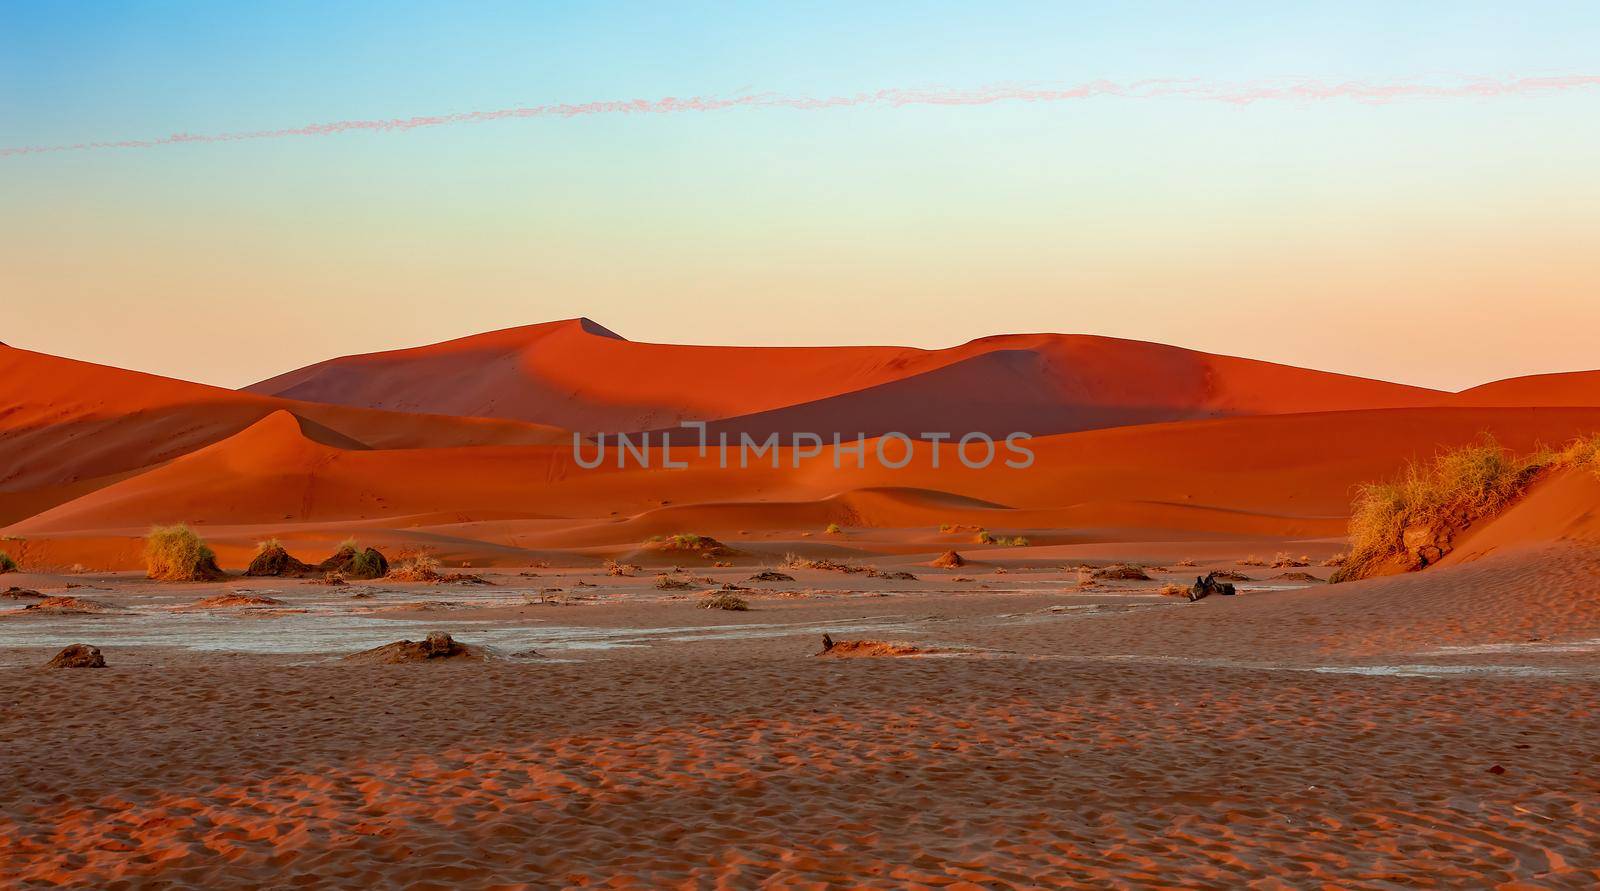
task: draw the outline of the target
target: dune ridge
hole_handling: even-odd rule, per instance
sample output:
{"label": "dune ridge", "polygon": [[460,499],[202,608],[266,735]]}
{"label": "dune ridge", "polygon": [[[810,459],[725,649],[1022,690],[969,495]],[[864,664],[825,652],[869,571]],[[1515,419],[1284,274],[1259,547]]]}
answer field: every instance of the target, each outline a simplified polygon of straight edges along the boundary
{"label": "dune ridge", "polygon": [[625,340],[583,318],[499,331],[429,346],[331,359],[245,388],[249,392],[357,406],[530,420],[591,433],[662,429],[686,420],[725,421],[758,414],[746,423],[750,428],[854,433],[858,419],[884,415],[908,427],[932,416],[973,421],[961,431],[999,427],[1049,433],[1120,424],[1248,414],[1419,406],[1440,403],[1446,393],[1143,342],[1082,335],[1033,334],[986,337],[949,349],[927,350],[905,347],[729,347],[644,343]]}

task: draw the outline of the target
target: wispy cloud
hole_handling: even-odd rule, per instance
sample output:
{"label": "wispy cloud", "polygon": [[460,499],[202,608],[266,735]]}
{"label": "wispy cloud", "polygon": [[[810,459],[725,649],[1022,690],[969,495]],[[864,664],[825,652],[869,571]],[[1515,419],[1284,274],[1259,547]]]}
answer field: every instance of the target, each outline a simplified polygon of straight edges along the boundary
{"label": "wispy cloud", "polygon": [[1486,99],[1561,93],[1600,87],[1600,75],[1559,75],[1555,76],[1388,82],[1293,80],[1235,83],[1174,79],[1145,80],[1122,83],[1100,80],[1067,87],[989,86],[974,88],[889,89],[836,96],[812,96],[741,92],[725,97],[672,97],[539,105],[388,119],[359,119],[307,124],[290,128],[198,134],[182,133],[144,139],[123,139],[52,145],[27,145],[0,148],[0,156],[120,149],[138,149],[187,144],[221,143],[281,138],[327,136],[355,132],[400,132],[418,129],[516,119],[580,117],[602,115],[658,115],[750,109],[779,109],[803,111],[866,107],[981,106],[1005,103],[1057,104],[1090,99],[1150,99],[1177,98],[1240,105],[1271,102],[1304,104],[1340,100],[1371,104],[1424,99]]}

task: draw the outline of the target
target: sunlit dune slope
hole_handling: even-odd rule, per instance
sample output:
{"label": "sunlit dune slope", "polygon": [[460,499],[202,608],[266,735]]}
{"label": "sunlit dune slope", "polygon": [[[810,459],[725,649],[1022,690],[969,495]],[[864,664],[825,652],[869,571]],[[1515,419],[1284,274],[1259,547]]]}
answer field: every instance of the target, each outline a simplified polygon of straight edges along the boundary
{"label": "sunlit dune slope", "polygon": [[401,414],[264,397],[0,346],[0,522],[15,520],[132,472],[173,458],[229,437],[276,411],[289,411],[303,419],[306,436],[342,449],[556,442],[564,441],[564,431],[520,422]]}
{"label": "sunlit dune slope", "polygon": [[1600,370],[1564,373],[1533,375],[1497,381],[1462,391],[1454,400],[1454,404],[1477,406],[1600,406]]}
{"label": "sunlit dune slope", "polygon": [[289,412],[276,413],[234,437],[46,511],[12,527],[19,535],[138,528],[157,522],[279,525],[339,521],[403,526],[448,515],[462,523],[477,518],[564,518],[583,541],[624,540],[648,531],[722,531],[791,524],[930,525],[939,522],[980,522],[995,526],[1207,527],[1257,534],[1338,534],[1355,483],[1390,475],[1406,460],[1493,430],[1509,447],[1523,449],[1600,428],[1600,409],[1416,409],[1258,417],[1144,426],[1061,435],[1034,440],[1035,464],[1028,469],[964,467],[948,446],[935,470],[927,448],[906,468],[856,467],[850,456],[836,469],[830,451],[794,466],[792,450],[780,452],[778,469],[761,460],[746,468],[716,466],[715,452],[700,460],[691,448],[676,450],[688,469],[616,467],[614,460],[592,470],[577,466],[569,446],[514,446],[381,450],[346,449],[316,442]]}
{"label": "sunlit dune slope", "polygon": [[334,359],[255,384],[248,391],[344,405],[530,420],[588,432],[619,432],[671,427],[683,420],[723,420],[725,429],[868,433],[930,430],[1054,433],[1125,424],[1251,414],[1437,405],[1447,393],[1148,343],[1092,336],[1037,334],[988,337],[949,349],[927,350],[903,347],[727,347],[640,343],[624,340],[585,318],[495,332],[429,346]]}

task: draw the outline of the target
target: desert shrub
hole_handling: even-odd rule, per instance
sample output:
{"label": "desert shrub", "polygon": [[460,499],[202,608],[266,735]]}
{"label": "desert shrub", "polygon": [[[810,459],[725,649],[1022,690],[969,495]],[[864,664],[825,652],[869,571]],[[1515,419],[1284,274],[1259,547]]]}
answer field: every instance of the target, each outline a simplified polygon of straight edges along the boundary
{"label": "desert shrub", "polygon": [[259,554],[272,550],[283,548],[281,541],[275,537],[256,542],[256,553]]}
{"label": "desert shrub", "polygon": [[[428,547],[407,547],[398,552],[395,566],[388,571],[387,578],[399,581],[430,582],[440,580],[438,570],[440,563]],[[366,552],[359,552],[356,558],[358,568],[365,566],[359,562]]]}
{"label": "desert shrub", "polygon": [[843,533],[842,527],[836,523],[829,523],[825,530],[825,533],[831,535],[839,535]]}
{"label": "desert shrub", "polygon": [[1158,593],[1163,596],[1187,596],[1190,592],[1190,588],[1172,583],[1167,583],[1162,585]]}
{"label": "desert shrub", "polygon": [[620,563],[613,559],[607,559],[604,563],[604,567],[607,575],[621,577],[630,576],[638,572],[639,567],[631,564]]}
{"label": "desert shrub", "polygon": [[1092,570],[1090,574],[1091,578],[1097,580],[1132,580],[1149,581],[1150,578],[1143,568],[1133,564],[1117,564]]}
{"label": "desert shrub", "polygon": [[998,543],[999,539],[987,530],[980,530],[976,535],[974,539],[976,543],[989,545]]}
{"label": "desert shrub", "polygon": [[1340,552],[1322,561],[1320,565],[1326,567],[1340,567],[1344,565],[1348,558],[1347,552]]}
{"label": "desert shrub", "polygon": [[1256,567],[1264,567],[1268,564],[1257,555],[1251,555],[1247,557],[1236,561],[1236,565]]}
{"label": "desert shrub", "polygon": [[184,524],[153,527],[146,537],[144,552],[148,578],[164,581],[182,581],[211,580],[220,578],[222,574],[215,561],[214,553],[197,534]]}
{"label": "desert shrub", "polygon": [[1011,547],[1025,547],[1029,545],[1029,540],[1025,537],[1017,536],[1004,543]]}
{"label": "desert shrub", "polygon": [[745,611],[749,609],[748,602],[743,598],[735,594],[726,592],[718,592],[702,598],[697,605],[699,608],[735,611]]}
{"label": "desert shrub", "polygon": [[715,552],[723,550],[725,546],[719,541],[709,536],[686,533],[680,533],[662,537],[651,538],[651,543],[668,550],[707,551]]}
{"label": "desert shrub", "polygon": [[684,590],[691,587],[690,582],[684,579],[676,578],[669,576],[660,576],[653,585],[658,589],[665,590]]}
{"label": "desert shrub", "polygon": [[1173,566],[1183,568],[1192,568],[1198,565],[1193,559],[1185,558],[1175,563]]}
{"label": "desert shrub", "polygon": [[360,579],[381,577],[387,573],[387,565],[379,552],[372,548],[365,548],[355,554],[350,561],[349,568],[346,572],[347,577]]}
{"label": "desert shrub", "polygon": [[1278,552],[1275,556],[1272,565],[1273,568],[1295,568],[1310,566],[1310,558],[1307,556],[1303,556],[1297,559],[1291,557],[1288,552]]}
{"label": "desert shrub", "polygon": [[864,573],[870,571],[871,567],[856,566],[851,564],[842,563],[824,558],[804,558],[791,552],[786,553],[783,564],[786,568],[802,569],[811,569],[846,573],[847,574]]}
{"label": "desert shrub", "polygon": [[1583,467],[1600,471],[1600,434],[1576,440],[1560,450],[1542,449],[1519,459],[1487,434],[1476,443],[1439,453],[1427,461],[1411,461],[1393,481],[1363,484],[1356,492],[1349,527],[1350,551],[1333,582],[1361,578],[1386,561],[1406,554],[1406,530],[1416,528],[1437,531],[1460,527],[1504,509],[1526,492],[1531,483],[1547,470],[1559,467]]}
{"label": "desert shrub", "polygon": [[19,571],[19,567],[16,561],[6,551],[0,551],[0,573],[7,573]]}

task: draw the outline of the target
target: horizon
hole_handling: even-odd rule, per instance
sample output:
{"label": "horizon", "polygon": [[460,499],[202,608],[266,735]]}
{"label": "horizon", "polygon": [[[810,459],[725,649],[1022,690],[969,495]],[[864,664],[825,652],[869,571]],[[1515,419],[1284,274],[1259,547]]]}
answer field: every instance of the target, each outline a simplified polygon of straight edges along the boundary
{"label": "horizon", "polygon": [[[441,6],[221,9],[198,4],[110,9],[89,18],[55,5],[0,12],[0,75],[31,88],[0,95],[7,132],[0,158],[0,290],[11,296],[5,336],[34,350],[234,388],[332,356],[387,350],[585,312],[667,343],[950,346],[978,332],[1058,331],[1141,340],[1452,391],[1499,379],[1591,367],[1600,251],[1592,160],[1600,151],[1600,79],[1589,48],[1600,42],[1600,9],[1558,1],[1511,13],[1483,3],[1281,11],[1242,3],[1201,14],[1178,3],[1140,3],[1104,10],[1025,3],[977,10],[718,8],[666,11],[640,5],[458,10]],[[35,152],[97,142],[148,144],[146,148]]]}
{"label": "horizon", "polygon": [[1596,372],[1599,368],[1576,368],[1485,380],[1455,389],[1430,387],[1408,381],[1378,378],[1234,353],[1199,350],[1182,345],[1142,339],[1053,331],[1022,331],[976,335],[962,342],[930,347],[890,343],[813,344],[765,344],[689,343],[633,338],[590,316],[573,316],[566,318],[510,326],[460,336],[363,352],[326,356],[296,367],[283,369],[258,379],[231,386],[190,378],[180,377],[140,368],[117,365],[89,358],[50,352],[0,338],[0,347],[10,347],[40,354],[235,391],[243,391],[314,365],[371,354],[421,349],[524,329],[568,323],[589,323],[626,342],[651,345],[712,349],[784,349],[817,350],[861,348],[910,349],[934,352],[956,349],[979,341],[1019,337],[1091,337],[1168,347],[1223,357],[1265,362],[1313,371],[1435,391],[1447,394],[1457,394],[1488,385],[1520,378]]}

